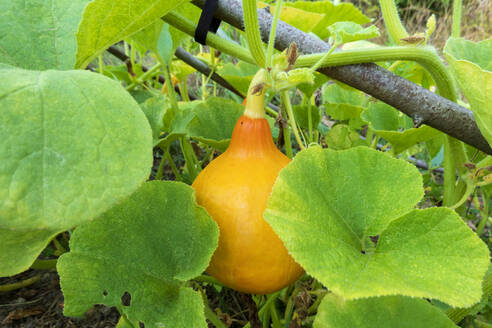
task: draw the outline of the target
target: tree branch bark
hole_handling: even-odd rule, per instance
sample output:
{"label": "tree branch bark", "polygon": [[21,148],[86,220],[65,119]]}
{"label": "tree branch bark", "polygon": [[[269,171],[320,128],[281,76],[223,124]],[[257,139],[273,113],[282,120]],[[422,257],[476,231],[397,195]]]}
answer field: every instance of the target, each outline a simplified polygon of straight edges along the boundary
{"label": "tree branch bark", "polygon": [[[411,117],[415,121],[431,126],[472,146],[492,156],[492,149],[480,132],[471,111],[422,87],[394,74],[387,70],[375,64],[358,64],[352,65],[321,68],[319,72],[362,91],[392,106]],[[275,41],[275,48],[282,50],[286,49],[292,42],[296,43],[298,50],[305,54],[319,53],[328,51],[330,47],[326,42],[297,29],[279,20],[277,28],[277,35]],[[220,19],[239,29],[244,30],[242,3],[240,0],[219,0],[215,16]],[[258,10],[258,14],[261,36],[264,42],[267,42],[273,18],[266,9]],[[194,5],[202,8],[206,0],[191,0]]]}

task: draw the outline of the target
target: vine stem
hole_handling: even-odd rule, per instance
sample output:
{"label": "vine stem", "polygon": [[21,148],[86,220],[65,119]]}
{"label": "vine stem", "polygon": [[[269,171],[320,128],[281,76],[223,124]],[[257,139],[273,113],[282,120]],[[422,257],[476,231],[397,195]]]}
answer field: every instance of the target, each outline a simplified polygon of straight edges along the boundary
{"label": "vine stem", "polygon": [[[477,233],[479,236],[482,235],[485,225],[487,222],[489,217],[488,212],[489,214],[489,202],[484,202],[483,205],[483,210],[479,210],[482,217],[480,222],[477,228]],[[474,200],[476,208],[480,209],[481,208],[477,195],[474,195]],[[484,192],[481,188],[482,197],[484,200],[486,195]]]}
{"label": "vine stem", "polygon": [[453,210],[458,208],[462,205],[467,201],[468,197],[473,191],[475,186],[474,186],[473,182],[470,181],[470,182],[466,184],[466,189],[461,199],[451,206],[448,207]]}
{"label": "vine stem", "polygon": [[317,69],[321,67],[321,66],[325,61],[336,49],[339,45],[340,44],[333,44],[331,48],[310,68],[311,72],[313,72],[314,73]]}
{"label": "vine stem", "polygon": [[281,94],[281,100],[285,107],[288,117],[288,119],[292,129],[297,142],[298,143],[301,150],[305,149],[305,147],[300,137],[299,133],[295,119],[293,112],[292,107],[289,96],[288,91],[284,90],[286,91],[281,91],[280,96]]}
{"label": "vine stem", "polygon": [[272,67],[272,61],[273,57],[275,40],[277,27],[277,24],[281,10],[283,0],[277,0],[275,10],[274,16],[271,29],[270,32],[266,58],[266,67]]}
{"label": "vine stem", "polygon": [[[252,64],[257,64],[253,58],[247,49],[233,42],[223,39],[212,33],[207,33],[207,44],[212,47],[239,59]],[[191,21],[182,15],[174,11],[170,11],[167,15],[161,18],[167,23],[191,36],[194,36],[196,25]]]}
{"label": "vine stem", "polygon": [[183,179],[172,158],[169,151],[169,147],[167,148],[165,152],[165,158],[167,159],[173,173],[174,174],[177,181],[183,181]]}
{"label": "vine stem", "polygon": [[[456,184],[456,167],[459,172],[464,161],[459,161],[466,156],[463,145],[458,145],[459,142],[447,135],[445,139],[444,170],[444,206],[450,206],[460,199],[463,183]],[[430,65],[417,61],[430,72],[434,79],[441,95],[451,101],[456,102],[457,98],[456,88],[453,84],[453,79],[437,56],[437,54],[433,54],[438,60],[433,59]],[[400,19],[395,2],[394,0],[380,0],[381,9],[383,14],[384,21],[390,36],[396,44],[401,44],[401,39],[409,36]],[[455,0],[453,6],[453,37],[456,32],[459,37],[459,32],[461,16],[461,0]],[[458,162],[454,158],[459,158]]]}
{"label": "vine stem", "polygon": [[30,268],[32,269],[47,270],[56,269],[57,259],[42,260],[38,259],[34,261]]}
{"label": "vine stem", "polygon": [[463,183],[456,184],[456,171],[458,170],[459,177],[463,174],[465,169],[463,164],[467,161],[463,143],[451,137],[446,135],[444,142],[444,193],[443,206],[449,207],[459,202],[463,192],[465,191],[466,187]]}
{"label": "vine stem", "polygon": [[290,158],[291,160],[293,157],[293,152],[291,140],[291,132],[289,128],[287,127],[283,127],[283,132],[285,147],[286,156]]}
{"label": "vine stem", "polygon": [[101,53],[98,57],[98,70],[100,74],[103,74],[104,68],[104,66],[102,54]]}
{"label": "vine stem", "polygon": [[139,84],[146,80],[150,77],[155,74],[157,70],[161,67],[161,63],[158,63],[152,67],[138,78],[125,88],[128,91],[132,89]]}
{"label": "vine stem", "polygon": [[384,22],[387,30],[393,41],[397,44],[401,44],[401,39],[409,36],[409,35],[402,23],[399,16],[397,9],[396,4],[394,0],[380,0],[380,5],[383,16]]}
{"label": "vine stem", "polygon": [[0,292],[7,292],[19,289],[33,284],[39,280],[40,279],[40,275],[36,275],[36,276],[26,279],[22,281],[10,284],[0,285]]}
{"label": "vine stem", "polygon": [[196,164],[194,151],[189,140],[185,137],[179,137],[178,139],[180,144],[181,150],[183,154],[185,160],[185,164],[188,170],[189,175],[190,177],[190,181],[193,182],[198,175],[199,171]]}
{"label": "vine stem", "polygon": [[457,38],[461,37],[460,36],[461,21],[462,13],[462,0],[454,0],[453,3],[452,24],[452,37]]}
{"label": "vine stem", "polygon": [[204,300],[204,304],[205,304],[204,308],[205,316],[215,327],[220,328],[227,328],[226,326],[220,319],[212,310],[206,302],[206,300]]}
{"label": "vine stem", "polygon": [[[404,60],[417,62],[431,74],[435,81],[441,95],[450,100],[456,100],[457,96],[456,88],[453,82],[452,77],[447,69],[441,61],[434,48],[429,46],[421,47],[397,46],[393,47],[387,47],[347,50],[334,53],[324,59],[319,67],[338,66],[383,61]],[[296,67],[309,67],[319,61],[326,54],[301,55],[297,60]]]}
{"label": "vine stem", "polygon": [[250,51],[252,55],[255,60],[256,64],[262,68],[265,68],[266,61],[265,54],[261,37],[259,27],[257,12],[256,0],[243,0],[244,23],[246,35],[246,37]]}
{"label": "vine stem", "polygon": [[201,275],[194,278],[192,279],[195,281],[200,282],[209,283],[224,287],[224,285],[219,281],[211,276],[205,275]]}

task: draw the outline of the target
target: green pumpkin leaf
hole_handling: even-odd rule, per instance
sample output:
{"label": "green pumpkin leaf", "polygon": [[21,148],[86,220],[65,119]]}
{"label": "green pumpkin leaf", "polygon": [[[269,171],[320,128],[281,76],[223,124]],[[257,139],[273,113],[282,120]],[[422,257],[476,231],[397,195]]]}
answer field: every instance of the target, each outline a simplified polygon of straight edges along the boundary
{"label": "green pumpkin leaf", "polygon": [[189,1],[189,0],[121,0],[116,2],[112,0],[94,0],[88,4],[85,10],[77,32],[77,45],[76,68],[84,68],[99,54],[113,44],[132,35],[155,22],[171,10]]}
{"label": "green pumpkin leaf", "polygon": [[139,105],[143,103],[149,99],[155,97],[155,95],[147,90],[145,89],[132,89],[134,90],[130,90],[129,93]]}
{"label": "green pumpkin leaf", "polygon": [[195,68],[194,68],[183,61],[181,60],[174,60],[172,63],[171,67],[171,71],[173,75],[175,75],[179,82],[180,81],[185,81],[188,76],[196,71]]}
{"label": "green pumpkin leaf", "polygon": [[157,45],[156,49],[158,53],[163,59],[165,63],[171,63],[172,57],[173,59],[174,49],[172,36],[169,30],[169,24],[165,24],[161,30],[161,32],[157,41]]}
{"label": "green pumpkin leaf", "polygon": [[160,20],[155,21],[155,22],[136,33],[135,33],[128,38],[131,42],[133,42],[137,49],[142,55],[146,53],[146,51],[156,51],[157,47],[157,43],[160,35],[163,28],[164,22]]}
{"label": "green pumpkin leaf", "polygon": [[314,72],[314,79],[313,83],[302,83],[298,85],[297,86],[297,90],[298,89],[302,92],[309,98],[313,95],[316,90],[323,85],[328,82],[329,78],[326,76],[318,72]]}
{"label": "green pumpkin leaf", "polygon": [[222,152],[225,151],[229,144],[233,129],[237,121],[244,111],[244,107],[234,101],[217,97],[209,97],[206,102],[203,102],[194,108],[196,118],[190,124],[187,129],[189,136],[214,148]]}
{"label": "green pumpkin leaf", "polygon": [[376,26],[372,25],[366,28],[364,28],[360,25],[356,23],[343,21],[344,22],[337,22],[329,26],[328,30],[330,34],[334,39],[335,44],[339,44],[346,43],[374,38],[380,36],[379,30]]}
{"label": "green pumpkin leaf", "polygon": [[[207,327],[205,320],[201,296],[190,288],[184,286],[184,282],[201,274],[207,266],[218,242],[218,227],[203,208],[196,204],[193,189],[189,186],[182,183],[166,181],[156,181],[146,183],[125,201],[117,205],[96,220],[78,227],[73,234],[70,243],[70,252],[60,256],[57,267],[60,277],[60,282],[65,299],[64,315],[75,316],[81,315],[95,304],[104,304],[108,306],[116,306],[136,327],[140,321],[148,327]],[[124,305],[121,299],[125,292],[129,294]]]}
{"label": "green pumpkin leaf", "polygon": [[345,124],[337,124],[330,129],[325,135],[325,141],[329,149],[340,150],[347,149],[358,146],[363,146],[368,144],[363,140],[358,133],[349,126]]}
{"label": "green pumpkin leaf", "polygon": [[367,121],[376,134],[388,141],[391,145],[395,154],[398,154],[407,149],[421,142],[429,140],[438,136],[439,135],[439,131],[425,125],[418,128],[413,128],[413,122],[411,118],[390,106],[381,102],[370,103],[368,109],[363,112],[362,117],[365,121]]}
{"label": "green pumpkin leaf", "polygon": [[[120,83],[124,83],[128,85],[132,83],[131,77],[125,64],[121,64],[123,65],[116,65],[112,66],[106,65],[103,67],[103,71],[102,74]],[[141,91],[135,89],[130,91],[130,95],[131,94],[135,91]],[[146,89],[145,92],[149,93]]]}
{"label": "green pumpkin leaf", "polygon": [[450,38],[446,44],[444,52],[453,74],[457,80],[460,88],[463,92],[470,103],[473,112],[478,126],[483,135],[490,145],[492,145],[492,43],[492,39],[485,40],[481,42],[476,43],[462,39]]}
{"label": "green pumpkin leaf", "polygon": [[[0,119],[2,126],[0,134],[0,227],[4,240],[8,240],[12,246],[0,245],[0,276],[25,270],[40,252],[51,236],[96,217],[136,190],[149,176],[152,163],[152,145],[149,125],[138,105],[120,84],[103,76],[86,71],[35,71],[0,69]],[[3,247],[12,247],[18,237],[17,252],[6,251]]]}
{"label": "green pumpkin leaf", "polygon": [[[329,289],[347,299],[400,294],[400,295],[438,299],[453,306],[468,306],[480,300],[482,279],[489,263],[489,255],[487,247],[467,226],[456,213],[446,208],[434,208],[423,210],[411,210],[423,196],[422,178],[415,166],[364,146],[342,151],[334,151],[316,146],[300,152],[288,166],[282,170],[272,192],[264,216],[297,262],[310,274],[319,280]],[[377,247],[373,244],[377,237]]]}
{"label": "green pumpkin leaf", "polygon": [[56,0],[52,1],[38,0],[26,1],[14,0],[0,2],[0,62],[27,69],[43,70],[52,68],[61,70],[72,69],[75,63],[76,45],[75,33],[82,17],[82,13],[89,0],[78,0],[68,1]]}
{"label": "green pumpkin leaf", "polygon": [[[285,5],[289,3],[285,3],[282,7],[281,12],[279,17],[281,21],[285,22],[307,33],[309,33],[321,22],[325,15],[323,14],[308,11],[293,7],[287,6]],[[269,6],[270,13],[275,16],[275,6]],[[261,2],[258,2],[258,7],[261,8],[267,7],[267,5]]]}
{"label": "green pumpkin leaf", "polygon": [[164,131],[165,127],[165,116],[169,117],[172,113],[168,99],[164,95],[159,97],[153,97],[140,104],[142,110],[146,116],[152,129],[153,141],[154,146],[159,142],[159,138],[160,134]]}
{"label": "green pumpkin leaf", "polygon": [[[225,151],[229,145],[233,130],[239,118],[244,112],[244,106],[231,100],[219,97],[210,97],[205,101],[197,101],[180,103],[179,109],[177,113],[170,122],[169,133],[164,139],[161,139],[158,145],[162,148],[166,147],[173,141],[180,137],[187,137],[192,138],[216,149],[221,152]],[[278,135],[278,128],[274,127],[274,119],[267,116],[267,120],[272,130],[272,136]]]}
{"label": "green pumpkin leaf", "polygon": [[324,14],[324,18],[311,30],[322,39],[329,38],[330,34],[326,28],[331,25],[337,22],[348,21],[360,24],[365,24],[372,21],[351,3],[340,3],[336,5],[327,0],[324,1],[318,1],[314,2],[310,1],[305,1],[287,2],[283,5],[287,7],[292,7],[313,13]]}
{"label": "green pumpkin leaf", "polygon": [[18,231],[7,228],[0,228],[0,239],[2,243],[0,247],[0,277],[6,277],[11,276],[26,270],[31,266],[34,261],[51,240],[53,238],[57,235],[59,231],[49,229],[31,230],[26,230]]}
{"label": "green pumpkin leaf", "polygon": [[253,76],[257,73],[258,67],[254,65],[241,61],[236,65],[231,64],[233,63],[228,63],[218,70],[219,75],[221,76],[226,80],[239,91],[243,94],[246,95]]}
{"label": "green pumpkin leaf", "polygon": [[321,119],[318,107],[314,106],[304,105],[297,105],[293,107],[293,111],[295,119],[297,123],[301,128],[308,129],[309,127],[309,111],[311,111],[311,127],[316,128],[320,122],[320,118]]}
{"label": "green pumpkin leaf", "polygon": [[318,309],[313,328],[379,328],[383,327],[400,328],[456,328],[457,326],[441,311],[424,300],[406,297],[396,296],[390,296],[348,301],[334,294],[325,296]]}
{"label": "green pumpkin leaf", "polygon": [[364,105],[366,99],[365,95],[361,92],[348,86],[344,87],[334,83],[324,86],[322,90],[322,99],[325,110],[326,113],[336,120],[346,120],[358,118],[365,108]]}
{"label": "green pumpkin leaf", "polygon": [[172,142],[180,137],[186,136],[188,132],[188,127],[192,121],[196,116],[194,109],[202,101],[195,101],[191,102],[180,102],[178,109],[176,112],[171,108],[168,115],[166,115],[164,125],[164,131],[169,133],[164,138],[159,140],[157,146],[164,150],[168,148]]}

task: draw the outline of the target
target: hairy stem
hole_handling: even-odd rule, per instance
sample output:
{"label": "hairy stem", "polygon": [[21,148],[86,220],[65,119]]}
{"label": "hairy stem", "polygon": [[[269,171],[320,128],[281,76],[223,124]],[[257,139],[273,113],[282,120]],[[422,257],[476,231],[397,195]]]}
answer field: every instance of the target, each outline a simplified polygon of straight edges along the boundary
{"label": "hairy stem", "polygon": [[401,44],[400,40],[409,36],[408,33],[402,23],[399,16],[395,1],[393,0],[380,0],[380,5],[383,16],[384,22],[387,30],[393,41],[397,44]]}
{"label": "hairy stem", "polygon": [[246,34],[246,37],[250,51],[257,65],[263,68],[265,68],[266,59],[262,41],[259,28],[257,13],[256,0],[243,0],[244,21]]}
{"label": "hairy stem", "polygon": [[[253,64],[257,64],[253,58],[250,54],[248,50],[241,46],[237,44],[227,40],[223,39],[212,33],[207,34],[207,44],[214,48],[219,50],[239,59],[247,62]],[[191,21],[182,15],[173,11],[172,11],[162,18],[162,19],[174,27],[186,33],[191,36],[194,36],[196,25]]]}
{"label": "hairy stem", "polygon": [[34,261],[35,262],[31,265],[31,269],[47,270],[56,269],[57,259],[42,260],[38,259]]}
{"label": "hairy stem", "polygon": [[452,24],[452,37],[457,38],[461,37],[460,36],[461,23],[462,9],[462,0],[454,0],[453,3]]}
{"label": "hairy stem", "polygon": [[306,148],[305,147],[300,137],[299,133],[295,119],[293,112],[292,107],[289,96],[288,91],[282,91],[281,94],[281,100],[286,110],[287,116],[297,142],[298,143],[301,150]]}
{"label": "hairy stem", "polygon": [[[320,67],[337,66],[384,61],[401,60],[414,61],[418,63],[428,71],[434,79],[441,95],[446,98],[453,101],[457,98],[457,92],[452,77],[447,69],[441,61],[434,48],[430,47],[413,47],[398,46],[394,47],[388,47],[348,50],[331,54],[324,59]],[[296,62],[296,66],[301,67],[308,67],[319,61],[325,54],[301,55]]]}
{"label": "hairy stem", "polygon": [[277,0],[276,3],[275,11],[271,29],[270,32],[269,40],[267,49],[266,62],[266,67],[272,67],[272,61],[273,57],[275,40],[276,34],[277,25],[280,13],[281,12],[282,0]]}
{"label": "hairy stem", "polygon": [[26,279],[22,281],[10,284],[0,285],[0,292],[7,292],[19,289],[33,284],[39,280],[40,279],[40,275],[36,275],[36,276]]}

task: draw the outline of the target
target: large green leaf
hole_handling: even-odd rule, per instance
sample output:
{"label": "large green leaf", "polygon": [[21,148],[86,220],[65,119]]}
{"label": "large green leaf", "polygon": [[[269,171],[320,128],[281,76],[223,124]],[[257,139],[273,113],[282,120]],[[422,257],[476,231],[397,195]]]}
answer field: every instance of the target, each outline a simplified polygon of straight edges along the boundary
{"label": "large green leaf", "polygon": [[[324,14],[312,12],[293,7],[287,6],[284,5],[281,10],[280,17],[279,15],[280,20],[289,24],[307,33],[309,33],[321,22],[325,15]],[[258,7],[263,8],[268,6],[271,14],[274,15],[275,13],[275,5],[268,5],[258,0]]]}
{"label": "large green leaf", "polygon": [[379,328],[383,327],[400,328],[450,328],[457,327],[444,313],[424,300],[399,296],[390,296],[348,301],[334,294],[330,294],[325,297],[321,303],[314,324],[313,328]]}
{"label": "large green leaf", "polygon": [[324,18],[311,30],[321,38],[324,39],[329,37],[330,33],[327,29],[327,27],[334,23],[344,21],[350,21],[359,24],[365,24],[372,21],[351,3],[342,3],[335,5],[331,1],[326,0],[317,2],[307,1],[286,2],[285,6],[293,7],[296,8],[313,13],[324,14]]}
{"label": "large green leaf", "polygon": [[117,1],[111,0],[93,0],[85,9],[77,34],[77,51],[76,68],[84,68],[100,53],[116,42],[128,37],[157,21],[169,11],[190,0],[121,0]]}
{"label": "large green leaf", "polygon": [[360,25],[356,23],[352,22],[347,22],[337,22],[329,26],[328,29],[336,44],[347,43],[378,37],[380,34],[378,28],[374,25],[364,28]]}
{"label": "large green leaf", "polygon": [[157,51],[157,43],[161,34],[162,29],[165,21],[159,20],[155,21],[155,22],[141,30],[136,33],[132,34],[129,38],[130,42],[134,42],[135,46],[142,55],[148,50],[153,51]]}
{"label": "large green leaf", "polygon": [[462,39],[449,38],[444,49],[444,53],[450,65],[451,70],[456,78],[461,89],[465,95],[469,102],[480,130],[488,142],[492,145],[492,46],[492,39],[485,40],[481,42],[476,43]]}
{"label": "large green leaf", "polygon": [[217,97],[209,97],[206,102],[203,102],[194,108],[195,118],[190,123],[188,127],[188,135],[193,138],[217,149],[222,152],[228,147],[235,124],[244,111],[244,106],[231,100]]}
{"label": "large green leaf", "polygon": [[[159,142],[159,146],[163,148],[167,147],[170,143],[180,137],[187,137],[192,138],[216,149],[222,152],[226,150],[230,142],[233,130],[237,121],[244,111],[244,107],[234,101],[218,97],[210,97],[205,101],[181,102],[178,111],[169,123],[168,135]],[[267,117],[268,122],[272,130],[272,136],[278,135],[278,128],[274,127],[274,118]]]}
{"label": "large green leaf", "polygon": [[418,128],[414,128],[412,119],[406,115],[398,111],[392,107],[382,102],[378,102],[376,103],[371,103],[368,109],[363,112],[362,117],[365,121],[367,121],[376,134],[388,141],[391,145],[394,153],[398,154],[410,147],[418,143],[429,140],[438,136],[439,131],[425,125]]}
{"label": "large green leaf", "polygon": [[328,131],[325,136],[325,141],[329,149],[340,150],[351,148],[356,146],[360,146],[367,145],[366,141],[362,139],[358,133],[349,126],[345,124],[337,124]]}
{"label": "large green leaf", "polygon": [[[104,304],[108,306],[117,306],[136,327],[140,321],[147,327],[207,327],[204,316],[201,296],[190,288],[184,287],[184,282],[201,274],[206,268],[218,242],[218,227],[203,208],[196,204],[192,188],[182,183],[166,181],[156,181],[146,183],[125,201],[104,214],[99,219],[78,227],[72,236],[70,243],[70,252],[61,256],[57,266],[65,299],[64,315],[75,316],[81,315],[95,304]],[[129,293],[130,302],[122,303],[122,295]]]}
{"label": "large green leaf", "polygon": [[233,86],[239,91],[243,94],[246,95],[253,76],[257,73],[258,67],[254,65],[244,62],[240,62],[236,65],[229,63],[225,64],[223,67],[218,70],[219,75],[225,79]]}
{"label": "large green leaf", "polygon": [[153,97],[148,99],[144,102],[139,105],[146,116],[152,129],[153,141],[154,146],[159,142],[159,138],[160,134],[164,131],[165,127],[165,123],[167,117],[171,117],[172,113],[171,107],[167,97],[163,96],[158,97]]}
{"label": "large green leaf", "polygon": [[343,87],[337,84],[333,83],[332,84],[324,86],[322,90],[322,100],[325,108],[325,112],[334,119],[339,120],[357,119],[365,109],[364,104],[366,100],[365,95],[361,92],[355,89],[348,87]]}
{"label": "large green leaf", "polygon": [[[296,261],[331,290],[347,299],[398,294],[439,299],[453,306],[468,306],[480,300],[482,279],[488,265],[489,257],[487,247],[467,226],[455,212],[445,208],[435,208],[411,211],[423,194],[422,179],[417,169],[410,164],[369,148],[359,147],[343,151],[334,151],[316,146],[300,152],[288,166],[282,170],[274,187],[264,215]],[[380,236],[374,247],[375,236]]]}
{"label": "large green leaf", "polygon": [[301,128],[308,129],[309,127],[309,111],[311,111],[311,127],[315,129],[318,125],[321,119],[318,107],[314,105],[297,105],[293,107],[293,111],[296,122]]}
{"label": "large green leaf", "polygon": [[164,127],[164,131],[168,133],[164,138],[159,141],[158,145],[161,149],[165,149],[170,146],[172,142],[180,137],[186,137],[188,132],[188,127],[191,121],[196,117],[194,109],[201,101],[196,101],[192,102],[180,102],[176,112],[171,108],[168,115],[165,116]]}
{"label": "large green leaf", "polygon": [[318,72],[314,72],[314,83],[303,83],[296,86],[297,88],[298,89],[302,92],[309,98],[313,95],[316,90],[324,84],[328,82],[329,78],[326,76]]}
{"label": "large green leaf", "polygon": [[90,0],[55,0],[51,1],[41,0],[26,1],[22,0],[0,0],[0,61],[9,64],[28,69],[36,69],[41,70],[53,68],[60,69],[72,69],[75,63],[76,45],[75,33],[82,16],[83,9]]}
{"label": "large green leaf", "polygon": [[[0,69],[0,120],[2,124],[0,131],[0,230],[6,243],[0,244],[0,276],[25,270],[40,252],[51,236],[96,217],[133,192],[148,177],[152,163],[152,149],[151,132],[146,118],[134,100],[118,83],[100,75],[84,71],[35,71]],[[6,252],[3,247],[11,248]]]}
{"label": "large green leaf", "polygon": [[[50,241],[50,240],[56,236],[59,231],[47,229],[24,231],[18,231],[7,228],[0,228],[0,239],[2,242],[0,246],[0,277],[5,277],[13,275],[23,271],[29,268],[33,262]],[[0,222],[2,220],[0,216]]]}

